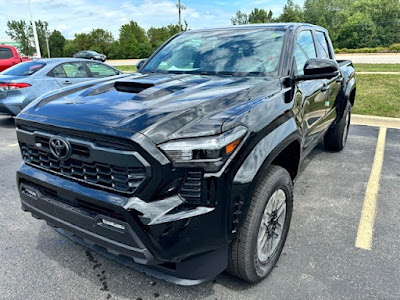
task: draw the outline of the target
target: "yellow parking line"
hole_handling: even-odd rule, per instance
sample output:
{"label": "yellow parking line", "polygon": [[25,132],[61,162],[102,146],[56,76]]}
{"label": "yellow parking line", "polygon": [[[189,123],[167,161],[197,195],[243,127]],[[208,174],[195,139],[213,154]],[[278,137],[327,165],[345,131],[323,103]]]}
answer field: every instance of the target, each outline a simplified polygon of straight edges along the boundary
{"label": "yellow parking line", "polygon": [[371,250],[373,230],[376,215],[378,194],[380,183],[381,174],[383,162],[385,145],[386,135],[386,127],[380,127],[378,139],[376,149],[375,155],[369,179],[366,190],[362,211],[355,244],[355,247],[367,250]]}
{"label": "yellow parking line", "polygon": [[8,147],[15,147],[19,145],[19,143],[14,143],[16,144],[9,144]]}

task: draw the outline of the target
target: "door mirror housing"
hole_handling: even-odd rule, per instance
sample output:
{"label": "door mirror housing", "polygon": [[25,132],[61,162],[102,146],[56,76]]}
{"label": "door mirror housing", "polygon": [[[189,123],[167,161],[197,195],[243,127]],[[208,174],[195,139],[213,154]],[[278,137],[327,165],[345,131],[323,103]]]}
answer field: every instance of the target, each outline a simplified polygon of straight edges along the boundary
{"label": "door mirror housing", "polygon": [[138,71],[144,64],[147,60],[148,59],[143,59],[139,60],[136,64],[136,67]]}
{"label": "door mirror housing", "polygon": [[339,75],[340,71],[339,64],[335,60],[329,59],[312,58],[307,61],[304,67],[303,72],[304,70],[304,75],[300,75],[296,76],[296,80],[300,80],[323,79],[329,79]]}

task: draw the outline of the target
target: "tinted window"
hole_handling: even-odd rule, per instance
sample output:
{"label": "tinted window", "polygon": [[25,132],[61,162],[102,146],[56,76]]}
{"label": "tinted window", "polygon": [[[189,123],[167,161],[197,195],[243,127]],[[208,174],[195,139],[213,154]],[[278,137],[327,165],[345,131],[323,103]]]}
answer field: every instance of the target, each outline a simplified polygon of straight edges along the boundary
{"label": "tinted window", "polygon": [[27,76],[31,75],[39,70],[45,66],[45,64],[44,63],[36,62],[25,62],[16,65],[2,72],[1,74],[6,75],[26,76]]}
{"label": "tinted window", "polygon": [[320,31],[316,31],[316,44],[318,49],[319,55],[322,58],[331,58],[328,45],[326,38],[325,33]]}
{"label": "tinted window", "polygon": [[213,31],[186,33],[175,38],[157,53],[146,66],[142,71],[147,72],[189,73],[198,74],[213,74],[217,73],[224,74],[241,75],[241,73],[246,73],[260,74],[277,72],[277,68],[280,58],[285,30],[258,28],[254,29],[220,30]]}
{"label": "tinted window", "polygon": [[8,59],[13,57],[13,53],[12,53],[11,49],[7,48],[0,48],[0,59]]}
{"label": "tinted window", "polygon": [[302,31],[299,35],[296,42],[294,54],[296,60],[297,70],[297,74],[299,75],[303,75],[304,73],[303,69],[308,59],[312,58],[316,58],[316,52],[313,39],[311,32],[312,31]]}
{"label": "tinted window", "polygon": [[54,68],[52,72],[54,77],[61,78],[80,78],[89,77],[83,64],[84,63],[78,62],[72,62],[70,63],[65,63]]}
{"label": "tinted window", "polygon": [[103,64],[95,63],[87,63],[87,65],[89,68],[94,78],[95,77],[104,77],[117,75],[117,71],[112,68]]}

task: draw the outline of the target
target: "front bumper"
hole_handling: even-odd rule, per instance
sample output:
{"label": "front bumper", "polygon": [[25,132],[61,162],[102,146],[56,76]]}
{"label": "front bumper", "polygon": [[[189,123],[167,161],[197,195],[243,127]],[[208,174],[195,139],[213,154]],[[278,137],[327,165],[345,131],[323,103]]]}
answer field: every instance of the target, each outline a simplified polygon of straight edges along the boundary
{"label": "front bumper", "polygon": [[0,101],[0,114],[3,115],[9,115],[16,116],[22,110],[22,106],[21,105],[22,101],[19,103],[9,103],[4,101]]}
{"label": "front bumper", "polygon": [[[222,226],[224,218],[220,209],[214,208],[198,207],[192,210],[175,212],[181,200],[178,196],[163,200],[148,203],[134,197],[130,198],[83,186],[77,182],[62,178],[23,164],[17,174],[17,178],[23,210],[31,212],[33,216],[44,220],[59,231],[74,240],[104,254],[110,255],[125,264],[128,262],[151,266],[158,274],[166,274],[171,278],[179,278],[179,281],[164,279],[178,283],[189,284],[198,283],[216,276],[227,267],[227,255],[228,243],[223,233],[226,228]],[[114,226],[109,224],[118,224]]]}

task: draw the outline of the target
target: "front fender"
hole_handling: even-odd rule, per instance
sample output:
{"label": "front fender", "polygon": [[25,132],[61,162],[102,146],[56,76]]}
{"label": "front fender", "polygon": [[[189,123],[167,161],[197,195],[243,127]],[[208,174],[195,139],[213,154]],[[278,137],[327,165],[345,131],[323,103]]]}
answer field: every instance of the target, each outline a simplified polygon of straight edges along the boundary
{"label": "front fender", "polygon": [[301,145],[301,136],[299,132],[294,118],[292,117],[280,125],[270,132],[259,141],[250,152],[236,173],[233,179],[230,202],[231,206],[229,221],[231,225],[229,234],[232,238],[237,233],[244,221],[251,200],[251,196],[259,180],[269,166],[278,155],[296,139]]}

